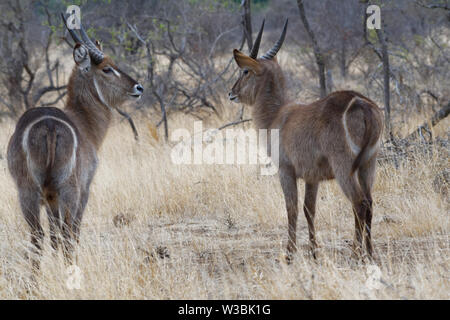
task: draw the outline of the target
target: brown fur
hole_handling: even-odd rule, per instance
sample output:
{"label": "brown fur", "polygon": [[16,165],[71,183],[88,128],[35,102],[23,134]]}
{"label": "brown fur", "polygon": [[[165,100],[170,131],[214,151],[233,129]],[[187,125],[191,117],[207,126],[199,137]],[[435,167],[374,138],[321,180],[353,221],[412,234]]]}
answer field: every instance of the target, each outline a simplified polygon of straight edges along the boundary
{"label": "brown fur", "polygon": [[[129,99],[131,94],[138,96],[136,92],[143,93],[137,82],[116,67],[110,58],[106,56],[100,65],[91,64],[86,48],[77,43],[74,49],[75,66],[70,77],[68,85],[68,96],[65,109],[49,108],[34,108],[27,111],[20,118],[8,146],[8,168],[17,185],[21,209],[31,230],[31,240],[39,255],[44,234],[39,219],[40,205],[45,204],[49,220],[51,243],[54,250],[58,248],[58,231],[61,231],[63,238],[63,251],[69,263],[72,258],[73,244],[78,241],[82,216],[88,200],[89,190],[97,165],[97,152],[104,139],[112,117],[112,109],[119,106]],[[39,260],[33,259],[35,269],[39,267]],[[108,71],[110,67],[114,68],[117,72]]]}
{"label": "brown fur", "polygon": [[[237,100],[252,107],[252,115],[256,126],[261,129],[280,129],[280,153],[279,176],[286,202],[289,228],[288,232],[289,238],[287,248],[289,259],[296,250],[296,228],[298,212],[297,193],[297,179],[302,178],[305,182],[305,198],[303,210],[308,223],[311,248],[314,256],[317,248],[314,225],[315,206],[319,182],[325,180],[336,179],[347,198],[352,202],[355,216],[355,236],[354,247],[355,253],[360,254],[364,230],[368,254],[372,256],[371,230],[372,206],[371,191],[375,175],[375,160],[383,126],[382,112],[373,101],[355,91],[338,91],[330,94],[324,98],[310,104],[303,104],[287,101],[282,70],[275,59],[252,59],[235,50],[234,56],[239,67],[244,70],[230,92],[230,99]],[[349,137],[346,136],[343,119],[346,119]],[[357,155],[352,150],[352,142],[357,151]]]}

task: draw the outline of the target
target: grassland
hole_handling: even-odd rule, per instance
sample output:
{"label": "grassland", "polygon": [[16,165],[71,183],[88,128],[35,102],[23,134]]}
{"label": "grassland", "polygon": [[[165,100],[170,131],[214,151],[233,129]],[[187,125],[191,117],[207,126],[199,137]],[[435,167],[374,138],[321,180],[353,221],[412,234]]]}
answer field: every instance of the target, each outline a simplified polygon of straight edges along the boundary
{"label": "grassland", "polygon": [[[350,204],[334,181],[322,183],[319,190],[316,223],[317,236],[320,247],[318,260],[312,260],[307,249],[308,241],[306,219],[300,214],[297,233],[299,250],[292,265],[285,265],[284,255],[287,233],[287,220],[282,193],[277,176],[260,176],[255,165],[176,165],[171,162],[172,143],[166,143],[150,129],[160,118],[136,119],[141,141],[135,142],[126,123],[115,120],[99,153],[100,165],[92,186],[90,199],[84,217],[76,264],[82,271],[81,289],[68,289],[67,282],[69,277],[61,253],[53,254],[49,243],[47,221],[43,209],[41,219],[47,235],[42,258],[42,269],[35,282],[30,282],[30,265],[27,259],[30,249],[28,228],[21,214],[14,184],[7,170],[6,147],[15,122],[7,120],[0,123],[0,299],[413,299],[450,298],[450,201],[448,196],[435,192],[433,185],[436,175],[449,167],[449,150],[436,145],[429,154],[418,153],[409,158],[401,159],[397,166],[391,161],[379,162],[374,190],[374,208],[373,239],[381,278],[376,280],[376,289],[369,286],[370,264],[361,264],[351,258],[351,242],[353,238],[354,222]],[[239,107],[223,100],[222,119],[212,117],[204,123],[204,128],[215,128],[234,119]],[[169,120],[170,128],[193,128],[193,119],[182,115],[171,116]],[[410,116],[408,122],[396,127],[404,134],[423,121],[423,116]],[[448,138],[449,119],[435,127],[435,134]],[[335,82],[338,88],[358,88],[358,81]],[[303,194],[305,187],[299,182],[299,195]],[[281,64],[287,60],[281,55]]]}
{"label": "grassland", "polygon": [[[401,163],[399,168],[388,162],[379,164],[374,193],[375,204],[373,234],[381,277],[376,290],[366,286],[369,276],[367,266],[351,259],[351,241],[353,237],[353,218],[350,205],[334,182],[321,183],[316,222],[320,246],[319,258],[316,262],[308,255],[306,219],[301,215],[298,224],[299,250],[292,265],[286,265],[283,260],[287,222],[281,190],[276,176],[259,176],[255,165],[174,165],[170,159],[171,145],[155,139],[142,120],[139,124],[141,135],[140,143],[135,142],[125,123],[115,122],[100,152],[101,163],[95,179],[82,227],[81,242],[77,250],[77,264],[82,272],[81,288],[70,290],[67,286],[68,275],[61,253],[53,255],[47,236],[42,261],[42,270],[35,283],[29,282],[30,270],[26,256],[30,248],[28,230],[19,210],[15,187],[8,173],[5,155],[7,141],[13,130],[13,122],[1,123],[0,199],[0,299],[67,299],[77,298],[108,299],[259,299],[411,299],[450,298],[449,199],[433,191],[432,182],[437,172],[448,166],[445,150],[435,150],[432,156],[421,156]],[[172,125],[193,128],[184,120],[174,120]],[[43,211],[42,220],[48,234],[46,218]],[[305,190],[300,182],[299,194]]]}

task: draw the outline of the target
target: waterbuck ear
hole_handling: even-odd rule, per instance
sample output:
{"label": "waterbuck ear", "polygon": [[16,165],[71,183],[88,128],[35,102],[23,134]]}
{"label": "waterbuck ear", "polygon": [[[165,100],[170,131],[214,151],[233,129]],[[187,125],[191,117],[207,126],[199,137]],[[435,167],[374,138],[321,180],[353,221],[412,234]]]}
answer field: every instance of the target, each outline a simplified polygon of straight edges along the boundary
{"label": "waterbuck ear", "polygon": [[244,69],[242,68],[247,68],[254,72],[258,74],[260,72],[261,68],[261,67],[258,61],[244,54],[235,48],[233,51],[234,58],[239,67],[239,68]]}
{"label": "waterbuck ear", "polygon": [[75,62],[82,71],[86,72],[90,70],[91,62],[90,56],[87,48],[83,45],[79,43],[77,43],[74,48],[73,54],[74,60]]}
{"label": "waterbuck ear", "polygon": [[100,41],[99,40],[95,40],[95,44],[97,48],[101,51],[104,51],[102,49],[102,45]]}

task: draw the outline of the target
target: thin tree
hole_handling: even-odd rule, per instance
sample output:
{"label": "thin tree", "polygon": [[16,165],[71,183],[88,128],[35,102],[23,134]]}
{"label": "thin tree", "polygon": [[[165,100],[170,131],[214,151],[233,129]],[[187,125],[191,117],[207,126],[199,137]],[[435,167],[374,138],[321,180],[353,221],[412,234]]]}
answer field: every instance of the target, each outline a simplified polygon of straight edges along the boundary
{"label": "thin tree", "polygon": [[[389,55],[387,47],[387,40],[385,32],[381,29],[376,29],[377,36],[380,42],[381,46],[381,55],[383,67],[384,89],[384,95],[385,117],[385,125],[386,133],[390,139],[393,139],[391,122],[390,91],[390,72],[389,59]],[[383,24],[383,29],[385,28],[385,24]]]}
{"label": "thin tree", "polygon": [[320,96],[325,98],[326,94],[326,83],[325,66],[325,62],[323,54],[321,51],[317,41],[313,32],[306,17],[303,0],[297,0],[297,2],[301,19],[313,45],[314,54],[318,68],[320,87]]}
{"label": "thin tree", "polygon": [[243,7],[242,18],[243,32],[245,40],[247,43],[248,48],[249,52],[252,49],[253,45],[252,33],[251,12],[251,1],[249,0],[242,0],[241,5],[242,9]]}
{"label": "thin tree", "polygon": [[390,78],[391,74],[388,49],[387,43],[388,43],[387,37],[385,32],[386,28],[385,22],[382,23],[382,28],[376,30],[377,37],[380,44],[381,50],[374,45],[369,39],[367,32],[367,25],[366,25],[368,17],[367,11],[367,7],[371,4],[369,0],[362,0],[362,3],[366,4],[364,11],[363,32],[365,44],[371,47],[374,51],[381,61],[383,66],[383,89],[384,93],[385,123],[385,132],[388,138],[393,141],[393,137],[392,130],[390,115],[391,115],[390,96]]}

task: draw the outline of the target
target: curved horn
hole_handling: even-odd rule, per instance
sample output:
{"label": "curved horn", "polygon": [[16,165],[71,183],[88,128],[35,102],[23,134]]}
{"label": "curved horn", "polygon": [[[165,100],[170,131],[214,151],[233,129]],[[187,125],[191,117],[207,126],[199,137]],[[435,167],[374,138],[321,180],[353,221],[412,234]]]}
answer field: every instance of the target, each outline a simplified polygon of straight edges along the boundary
{"label": "curved horn", "polygon": [[85,45],[86,45],[93,60],[94,64],[98,64],[102,62],[104,57],[104,55],[96,46],[88,36],[80,22],[80,33]]}
{"label": "curved horn", "polygon": [[256,39],[254,43],[251,51],[249,56],[254,59],[258,58],[257,57],[260,45],[264,27],[265,21],[265,19],[263,19],[263,21]]}
{"label": "curved horn", "polygon": [[61,16],[63,20],[64,24],[69,32],[73,40],[77,43],[83,44],[82,40],[80,39],[76,33],[72,29],[68,28],[66,18],[65,18],[63,13],[61,11]]}
{"label": "curved horn", "polygon": [[76,43],[84,44],[87,48],[92,59],[94,63],[94,64],[98,64],[102,62],[104,57],[104,55],[96,46],[90,39],[84,29],[80,21],[80,32],[82,40],[79,37],[75,32],[75,31],[69,28],[68,28],[66,19],[63,13],[61,11],[61,15],[64,23],[67,29]]}
{"label": "curved horn", "polygon": [[288,22],[288,19],[286,19],[282,33],[279,39],[274,46],[261,57],[261,59],[265,59],[269,60],[276,56],[277,53],[281,47],[284,41],[286,34]]}

